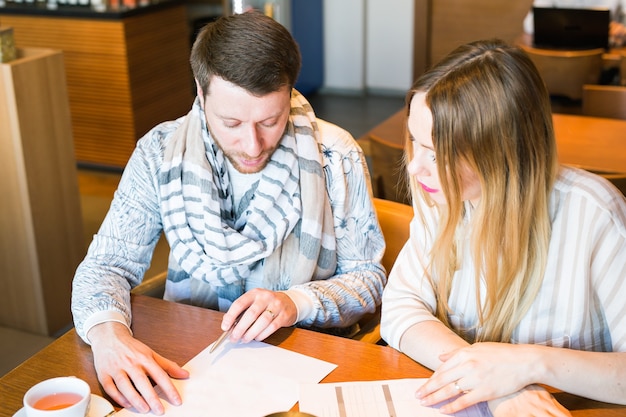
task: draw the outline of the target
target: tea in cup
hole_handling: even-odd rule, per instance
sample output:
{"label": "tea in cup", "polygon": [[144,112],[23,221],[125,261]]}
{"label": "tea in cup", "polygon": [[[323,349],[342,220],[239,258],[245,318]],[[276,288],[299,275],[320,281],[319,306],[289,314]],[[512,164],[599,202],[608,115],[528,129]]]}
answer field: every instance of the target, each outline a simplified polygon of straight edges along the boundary
{"label": "tea in cup", "polygon": [[90,386],[84,381],[75,377],[57,377],[40,382],[29,389],[26,393],[23,400],[25,413],[27,417],[86,417],[90,399]]}

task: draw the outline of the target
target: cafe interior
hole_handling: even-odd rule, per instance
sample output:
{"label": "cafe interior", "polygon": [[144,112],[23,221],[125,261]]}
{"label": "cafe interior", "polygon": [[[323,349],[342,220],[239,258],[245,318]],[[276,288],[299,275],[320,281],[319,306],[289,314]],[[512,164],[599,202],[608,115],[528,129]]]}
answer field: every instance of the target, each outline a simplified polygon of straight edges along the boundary
{"label": "cafe interior", "polygon": [[[479,39],[498,38],[520,45],[538,67],[550,92],[560,161],[603,175],[626,194],[626,49],[611,44],[589,47],[538,45],[522,28],[533,1],[524,0],[308,0],[246,1],[206,0],[0,0],[0,33],[2,40],[0,123],[2,190],[6,204],[1,205],[0,310],[0,378],[71,330],[70,289],[72,276],[107,210],[125,164],[138,138],[159,122],[186,114],[195,94],[187,59],[193,36],[201,26],[223,14],[240,12],[247,6],[262,10],[287,26],[301,46],[304,67],[296,88],[303,92],[321,118],[345,127],[358,141],[366,155],[379,216],[388,245],[387,261],[390,266],[404,239],[412,213],[401,163],[405,132],[404,96],[415,78],[459,44]],[[168,244],[161,238],[143,284],[134,293],[160,296],[167,262]],[[366,342],[380,343],[374,318],[363,327]],[[9,48],[12,44],[16,53],[12,57]]]}

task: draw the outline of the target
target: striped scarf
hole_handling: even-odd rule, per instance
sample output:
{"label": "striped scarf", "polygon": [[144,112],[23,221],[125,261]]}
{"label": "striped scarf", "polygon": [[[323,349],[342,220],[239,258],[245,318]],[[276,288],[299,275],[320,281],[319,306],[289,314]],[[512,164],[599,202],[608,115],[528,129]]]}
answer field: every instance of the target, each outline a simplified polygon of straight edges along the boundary
{"label": "striped scarf", "polygon": [[204,113],[197,100],[166,146],[159,183],[164,231],[171,249],[168,279],[178,282],[192,277],[192,304],[202,304],[203,293],[216,291],[220,299],[233,300],[243,293],[246,279],[254,268],[263,261],[263,287],[272,290],[284,290],[294,285],[316,279],[325,279],[334,274],[336,266],[336,246],[331,209],[326,189],[320,147],[318,140],[319,133],[312,107],[301,94],[293,89],[290,116],[284,135],[266,167],[261,174],[257,190],[247,210],[249,214],[244,224],[236,218],[230,181],[224,155],[209,133]]}

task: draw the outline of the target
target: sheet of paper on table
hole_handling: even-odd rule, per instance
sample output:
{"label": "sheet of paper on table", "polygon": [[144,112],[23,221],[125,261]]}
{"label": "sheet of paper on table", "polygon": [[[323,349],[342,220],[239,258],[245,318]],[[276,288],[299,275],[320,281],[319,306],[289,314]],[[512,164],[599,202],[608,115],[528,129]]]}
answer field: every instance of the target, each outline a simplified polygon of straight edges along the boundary
{"label": "sheet of paper on table", "polygon": [[[415,392],[427,379],[421,378],[406,379],[316,384],[305,383],[300,386],[299,410],[320,417],[411,417],[415,416],[428,417],[451,416],[439,412],[437,408],[423,407],[415,396]],[[482,417],[490,414],[484,412],[482,406],[474,406],[453,415],[459,417]]]}
{"label": "sheet of paper on table", "polygon": [[[253,342],[246,344],[236,344],[226,343],[211,353],[207,347],[183,367],[191,373],[187,380],[172,380],[182,397],[183,405],[175,406],[163,400],[165,407],[165,416],[170,417],[208,416],[257,417],[291,409],[298,400],[298,388],[300,383],[318,383],[338,365],[333,364],[261,342]],[[115,417],[134,416],[146,416],[126,409],[117,413]]]}

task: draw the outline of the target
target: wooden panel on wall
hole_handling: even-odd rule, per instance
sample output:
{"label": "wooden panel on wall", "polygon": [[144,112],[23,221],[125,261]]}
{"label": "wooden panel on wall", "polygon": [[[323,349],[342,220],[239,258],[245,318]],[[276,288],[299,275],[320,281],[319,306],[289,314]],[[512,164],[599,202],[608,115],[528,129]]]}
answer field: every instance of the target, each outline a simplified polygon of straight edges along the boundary
{"label": "wooden panel on wall", "polygon": [[414,0],[413,32],[414,41],[413,42],[413,78],[414,82],[430,65],[430,21],[431,1],[427,0]]}
{"label": "wooden panel on wall", "polygon": [[417,0],[429,3],[431,16],[430,23],[430,50],[429,65],[436,63],[455,48],[460,45],[471,41],[496,37],[511,43],[523,33],[523,21],[528,12],[532,7],[533,0],[475,0],[471,1],[463,0]]}
{"label": "wooden panel on wall", "polygon": [[7,326],[41,334],[51,335],[71,325],[70,305],[71,283],[75,270],[84,255],[84,247],[75,158],[73,153],[71,123],[62,52],[53,50],[39,49],[21,49],[17,60],[0,65],[0,175],[0,193],[5,201],[0,207],[0,325]]}
{"label": "wooden panel on wall", "polygon": [[189,32],[184,4],[155,10],[117,20],[45,16],[1,15],[2,23],[13,28],[17,47],[39,47],[60,49],[64,52],[76,158],[79,162],[118,167],[125,165],[136,144],[136,140],[155,124],[181,116],[189,110],[193,99],[192,78],[189,63]]}
{"label": "wooden panel on wall", "polygon": [[182,116],[190,110],[195,92],[192,73],[189,61],[190,54],[189,33],[185,8],[178,7],[146,16],[142,15],[125,19],[125,30],[132,102],[135,119],[135,131],[138,136],[143,135],[157,123]]}

